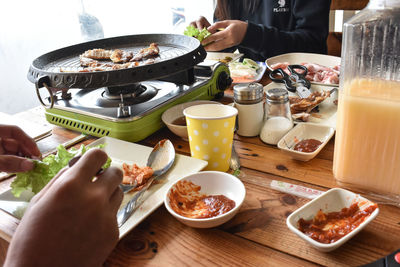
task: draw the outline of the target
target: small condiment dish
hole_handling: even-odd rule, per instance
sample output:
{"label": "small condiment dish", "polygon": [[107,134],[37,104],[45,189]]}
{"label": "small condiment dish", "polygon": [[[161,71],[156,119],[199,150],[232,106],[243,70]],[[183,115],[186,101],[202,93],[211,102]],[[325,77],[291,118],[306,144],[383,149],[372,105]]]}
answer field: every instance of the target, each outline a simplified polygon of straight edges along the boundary
{"label": "small condiment dish", "polygon": [[161,118],[163,122],[167,125],[168,129],[174,133],[176,135],[180,137],[186,141],[188,141],[187,125],[181,125],[173,123],[176,122],[180,120],[185,121],[185,118],[183,112],[184,109],[191,106],[203,104],[220,104],[220,103],[212,101],[204,100],[197,100],[176,105],[168,109],[163,113]]}
{"label": "small condiment dish", "polygon": [[[299,123],[285,135],[281,138],[277,145],[284,153],[290,156],[294,159],[302,161],[308,161],[314,158],[323,148],[327,144],[334,134],[335,131],[334,128],[325,125],[306,123]],[[312,152],[302,152],[294,150],[296,143],[306,139],[313,139],[317,140],[321,142],[317,149]]]}
{"label": "small condiment dish", "polygon": [[[169,213],[182,223],[195,228],[210,228],[218,226],[232,219],[238,212],[244,200],[246,192],[244,185],[238,178],[228,173],[216,171],[203,171],[182,178],[177,181],[168,189],[164,199],[165,206]],[[170,197],[171,189],[175,188],[176,184],[183,180],[190,181],[196,185],[201,186],[200,193],[207,195],[223,195],[235,202],[235,207],[229,211],[215,217],[198,219],[190,218],[181,215],[174,211],[170,204]]]}
{"label": "small condiment dish", "polygon": [[367,199],[359,195],[347,190],[339,188],[333,188],[303,206],[295,211],[287,218],[286,222],[289,229],[317,249],[324,252],[328,252],[338,248],[340,246],[349,240],[360,231],[378,215],[379,211],[378,207],[360,224],[353,230],[346,235],[334,242],[327,244],[318,242],[299,230],[298,225],[298,221],[302,218],[305,220],[312,220],[320,209],[323,213],[338,212],[345,208],[349,207],[356,202],[360,210],[363,210],[369,206],[375,204]]}

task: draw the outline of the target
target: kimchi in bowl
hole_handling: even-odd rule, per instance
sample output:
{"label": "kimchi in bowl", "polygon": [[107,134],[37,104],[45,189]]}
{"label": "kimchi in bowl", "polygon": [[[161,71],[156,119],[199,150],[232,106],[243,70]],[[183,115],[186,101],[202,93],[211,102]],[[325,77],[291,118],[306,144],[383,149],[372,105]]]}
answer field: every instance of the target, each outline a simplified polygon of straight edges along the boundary
{"label": "kimchi in bowl", "polygon": [[240,208],[244,200],[246,192],[243,183],[236,177],[228,173],[215,171],[204,171],[184,177],[173,184],[166,193],[164,201],[166,209],[179,221],[191,227],[200,228],[210,228],[218,226],[228,221],[236,215]]}

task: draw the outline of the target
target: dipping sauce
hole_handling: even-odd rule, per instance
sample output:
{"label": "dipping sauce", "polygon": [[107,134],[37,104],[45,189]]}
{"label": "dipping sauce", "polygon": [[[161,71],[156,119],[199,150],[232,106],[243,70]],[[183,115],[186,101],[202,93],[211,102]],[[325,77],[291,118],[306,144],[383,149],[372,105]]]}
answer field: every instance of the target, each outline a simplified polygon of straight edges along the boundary
{"label": "dipping sauce", "polygon": [[173,121],[172,120],[172,124],[182,126],[187,126],[186,121],[186,120],[185,116],[181,116],[183,117],[180,117],[176,119]]}
{"label": "dipping sauce", "polygon": [[315,217],[311,220],[304,220],[303,218],[299,219],[298,224],[299,230],[318,242],[327,244],[335,242],[356,228],[369,216],[370,216],[377,207],[377,204],[373,204],[362,210],[359,209],[358,203],[354,203],[348,208],[344,208],[339,212],[331,212],[326,214],[319,210]]}
{"label": "dipping sauce", "polygon": [[178,214],[185,217],[199,219],[215,217],[224,214],[231,210],[235,207],[235,202],[223,195],[209,195],[209,196],[200,193],[201,187],[195,184],[190,181],[182,180],[177,183],[171,190],[169,196],[169,200],[171,208]]}
{"label": "dipping sauce", "polygon": [[300,152],[313,152],[318,149],[318,148],[322,143],[321,141],[314,139],[304,139],[296,144],[293,149]]}

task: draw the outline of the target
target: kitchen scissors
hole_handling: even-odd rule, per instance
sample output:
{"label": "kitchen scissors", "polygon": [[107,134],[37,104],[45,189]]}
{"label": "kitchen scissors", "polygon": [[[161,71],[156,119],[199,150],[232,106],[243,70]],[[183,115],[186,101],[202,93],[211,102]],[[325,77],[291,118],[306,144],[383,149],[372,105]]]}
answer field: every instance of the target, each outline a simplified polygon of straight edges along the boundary
{"label": "kitchen scissors", "polygon": [[[272,71],[269,75],[272,81],[282,83],[284,83],[288,91],[296,93],[302,98],[306,98],[311,95],[310,86],[311,86],[310,82],[305,78],[308,71],[306,67],[302,65],[290,65],[286,68],[288,68],[290,75],[286,73],[283,69],[279,68]],[[301,72],[295,71],[297,70],[301,70]]]}

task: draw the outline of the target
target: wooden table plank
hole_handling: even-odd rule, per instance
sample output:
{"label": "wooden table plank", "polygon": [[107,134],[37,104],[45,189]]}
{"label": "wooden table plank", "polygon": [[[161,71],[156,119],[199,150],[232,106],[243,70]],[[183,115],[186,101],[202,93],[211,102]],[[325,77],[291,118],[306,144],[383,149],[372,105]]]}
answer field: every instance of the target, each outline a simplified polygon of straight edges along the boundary
{"label": "wooden table plank", "polygon": [[[295,210],[309,201],[309,200],[276,191],[269,187],[270,181],[278,177],[253,170],[243,169],[241,179],[245,184],[247,192],[245,201],[239,213],[230,221],[222,226],[223,229],[228,232],[242,237],[275,249],[322,265],[357,266],[374,261],[390,252],[400,248],[400,240],[396,237],[400,236],[400,214],[398,208],[392,206],[380,205],[380,215],[355,237],[338,249],[329,253],[323,253],[311,247],[310,245],[288,230],[286,223],[286,218]],[[313,187],[316,189],[322,189],[319,187]]]}
{"label": "wooden table plank", "polygon": [[280,265],[287,266],[296,266],[313,265],[295,257],[280,252],[222,231],[217,228],[211,229],[201,229],[191,228],[181,223],[175,219],[168,213],[164,207],[160,207],[158,210],[121,240],[116,248],[108,259],[106,265],[113,266],[138,266],[147,265],[151,259],[151,266],[263,266],[267,265],[274,266]]}

